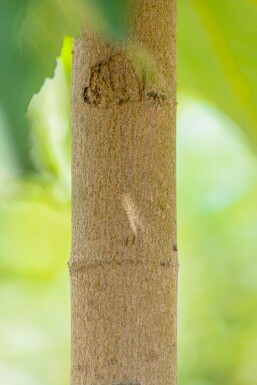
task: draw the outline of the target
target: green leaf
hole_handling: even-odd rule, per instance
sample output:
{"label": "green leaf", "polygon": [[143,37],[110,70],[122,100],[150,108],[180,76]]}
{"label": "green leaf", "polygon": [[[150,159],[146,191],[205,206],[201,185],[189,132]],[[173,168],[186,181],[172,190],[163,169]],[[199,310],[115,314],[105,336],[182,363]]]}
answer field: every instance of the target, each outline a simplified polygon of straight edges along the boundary
{"label": "green leaf", "polygon": [[129,11],[129,0],[85,0],[90,10],[95,17],[95,22],[97,22],[98,27],[102,32],[115,39],[125,39],[128,33],[127,29],[127,25],[125,21],[126,18],[124,17]]}
{"label": "green leaf", "polygon": [[1,36],[1,46],[0,101],[6,124],[6,128],[11,144],[10,148],[16,161],[18,171],[31,171],[33,167],[30,157],[29,132],[28,125],[24,117],[29,103],[33,95],[38,92],[45,78],[53,75],[57,57],[60,53],[64,35],[74,35],[80,31],[80,23],[82,7],[82,2],[77,0],[72,3],[67,0],[43,0],[22,1],[10,0],[1,3],[0,14]]}
{"label": "green leaf", "polygon": [[236,1],[232,0],[211,0],[207,1],[197,0],[180,0],[178,10],[178,82],[179,90],[192,93],[198,97],[206,99],[235,120],[244,131],[253,143],[257,146],[257,71],[257,0]]}
{"label": "green leaf", "polygon": [[17,38],[27,6],[29,0],[21,0],[19,1],[11,0],[0,2],[0,45],[1,49],[0,56],[0,105],[2,120],[1,131],[5,128],[7,139],[10,144],[7,152],[14,148],[14,162],[20,168],[24,170],[31,169],[31,164],[29,156],[28,141],[28,130],[23,117],[24,108],[23,107],[22,93],[23,81],[23,63],[20,51],[19,42]]}
{"label": "green leaf", "polygon": [[121,38],[125,37],[124,13],[127,9],[127,0],[122,1],[118,0],[43,0],[8,0],[0,3],[0,50],[0,64],[1,68],[0,77],[0,108],[6,122],[5,127],[9,137],[10,148],[16,161],[18,171],[30,171],[34,168],[30,158],[29,131],[27,123],[24,118],[29,103],[33,95],[38,92],[45,79],[53,76],[56,63],[56,57],[60,55],[63,40],[65,36],[75,36],[80,33],[82,17],[88,22],[88,15],[98,15],[92,19],[99,29],[114,38]]}

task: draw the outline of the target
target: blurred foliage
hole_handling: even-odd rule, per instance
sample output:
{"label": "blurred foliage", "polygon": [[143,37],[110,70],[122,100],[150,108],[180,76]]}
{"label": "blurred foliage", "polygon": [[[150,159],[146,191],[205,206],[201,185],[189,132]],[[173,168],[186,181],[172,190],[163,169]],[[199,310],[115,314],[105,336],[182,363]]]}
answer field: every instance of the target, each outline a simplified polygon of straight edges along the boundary
{"label": "blurred foliage", "polygon": [[32,160],[40,172],[23,179],[14,178],[12,172],[4,167],[3,162],[0,177],[0,290],[0,299],[2,306],[0,321],[0,383],[11,385],[64,385],[69,383],[69,333],[70,329],[69,302],[69,276],[66,263],[69,258],[71,238],[70,205],[70,137],[69,102],[69,88],[71,61],[71,39],[65,39],[61,57],[59,58],[54,78],[45,82],[39,94],[33,97],[29,110],[29,119],[31,123],[32,147]]}
{"label": "blurred foliage", "polygon": [[[257,233],[257,157],[250,145],[257,142],[255,124],[256,80],[256,2],[249,0],[243,2],[228,0],[179,0],[178,5],[178,83],[179,87],[178,132],[178,239],[180,266],[179,297],[179,385],[256,385],[256,373],[257,271],[256,267]],[[66,265],[69,258],[71,226],[70,219],[70,145],[69,90],[71,63],[71,38],[62,38],[79,27],[71,22],[68,1],[11,0],[0,2],[1,73],[0,106],[0,297],[1,304],[0,331],[0,383],[11,385],[69,385],[69,336],[70,328],[68,271]],[[114,6],[124,4],[119,0],[84,0],[89,16],[106,32],[117,38],[125,34],[121,23],[123,10]],[[16,178],[12,171],[19,166],[26,170],[36,168],[38,172],[21,179]],[[21,117],[32,96],[43,85],[40,92],[32,97],[28,112],[30,126],[23,125]],[[24,59],[24,49],[31,58],[31,64]],[[241,132],[246,132],[251,140],[247,142]],[[30,152],[26,150],[30,135]],[[44,78],[53,76],[43,83]]]}
{"label": "blurred foliage", "polygon": [[24,116],[32,96],[39,91],[45,79],[53,76],[57,56],[59,56],[64,37],[78,35],[81,29],[82,15],[85,15],[85,20],[94,24],[114,38],[124,37],[126,29],[123,21],[123,15],[127,8],[127,0],[72,0],[19,0],[0,1],[0,65],[1,69],[0,76],[0,109],[5,121],[5,128],[15,160],[14,164],[19,171],[27,172],[33,169],[29,149],[28,126]]}
{"label": "blurred foliage", "polygon": [[257,271],[256,267],[257,233],[257,221],[256,217],[257,207],[257,159],[249,145],[236,133],[238,129],[233,122],[213,107],[180,96],[180,105],[178,117],[178,183],[177,187],[178,199],[178,241],[180,265],[178,326],[179,332],[179,385],[256,385],[256,367],[255,360],[257,348],[256,324],[257,320]]}
{"label": "blurred foliage", "polygon": [[232,0],[180,0],[178,4],[178,83],[179,89],[190,91],[209,101],[234,119],[247,135],[255,147],[257,146],[257,75],[256,71],[257,63],[257,2],[253,0],[236,1]]}
{"label": "blurred foliage", "polygon": [[[90,13],[91,23],[93,18],[94,23],[97,27],[104,35],[114,39],[125,39],[127,36],[127,26],[125,22],[125,16],[129,9],[129,0],[86,0],[88,6],[87,11]],[[90,23],[90,19],[86,20]]]}
{"label": "blurred foliage", "polygon": [[12,165],[24,169],[31,169],[32,167],[28,149],[29,144],[28,137],[28,128],[24,121],[23,115],[25,111],[24,104],[29,103],[27,98],[23,103],[24,94],[27,89],[27,80],[24,76],[25,66],[21,57],[18,36],[26,10],[28,4],[28,0],[10,0],[0,2],[0,69],[0,111],[2,120],[1,129],[6,128],[5,133],[8,139],[11,144],[10,148],[14,148],[15,160]]}

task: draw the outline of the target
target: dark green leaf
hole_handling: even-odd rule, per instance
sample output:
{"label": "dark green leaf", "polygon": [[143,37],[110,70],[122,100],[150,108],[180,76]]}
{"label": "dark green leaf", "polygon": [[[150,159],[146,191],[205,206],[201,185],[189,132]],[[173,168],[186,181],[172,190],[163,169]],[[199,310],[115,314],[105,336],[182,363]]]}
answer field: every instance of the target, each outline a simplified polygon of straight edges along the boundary
{"label": "dark green leaf", "polygon": [[23,102],[23,80],[24,66],[20,50],[19,41],[17,37],[27,8],[28,0],[21,0],[17,2],[16,0],[0,1],[0,45],[1,49],[0,58],[0,100],[1,114],[3,115],[4,125],[1,129],[5,128],[8,138],[8,142],[11,143],[9,150],[14,149],[14,161],[19,169],[27,170],[32,168],[29,156],[28,137],[28,129],[23,117],[25,109]]}
{"label": "dark green leaf", "polygon": [[29,103],[33,95],[38,92],[43,83],[45,78],[53,76],[57,56],[59,56],[64,37],[78,35],[81,29],[82,16],[98,14],[94,21],[98,21],[98,27],[104,32],[108,33],[110,37],[120,38],[125,36],[124,19],[123,15],[127,8],[127,0],[122,1],[118,0],[43,0],[9,0],[0,2],[0,30],[1,36],[0,45],[1,49],[0,56],[0,106],[6,122],[6,127],[11,144],[10,149],[13,153],[19,171],[28,171],[33,168],[29,154],[29,132],[27,123],[24,118]]}
{"label": "dark green leaf", "polygon": [[118,39],[122,39],[126,38],[128,33],[124,15],[128,14],[129,8],[129,0],[86,0],[88,5],[91,9],[93,11],[97,14],[97,18],[100,23],[98,24],[100,28],[104,32],[113,38]]}

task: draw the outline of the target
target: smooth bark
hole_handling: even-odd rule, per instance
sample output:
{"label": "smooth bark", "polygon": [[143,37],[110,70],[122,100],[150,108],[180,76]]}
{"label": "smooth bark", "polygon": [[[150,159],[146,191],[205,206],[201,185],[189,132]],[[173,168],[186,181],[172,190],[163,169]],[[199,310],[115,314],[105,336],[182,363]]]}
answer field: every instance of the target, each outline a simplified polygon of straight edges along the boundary
{"label": "smooth bark", "polygon": [[[71,281],[72,323],[72,360],[71,385],[110,385],[114,384],[175,385],[177,381],[177,355],[176,318],[177,296],[177,261],[175,179],[176,162],[175,145],[176,101],[176,63],[175,36],[176,0],[134,0],[135,13],[131,26],[131,43],[120,46],[106,42],[94,33],[86,31],[81,38],[74,41],[72,85],[73,157],[72,174],[72,252],[69,264]],[[133,46],[145,53],[145,58],[151,57],[152,72],[138,61]]]}

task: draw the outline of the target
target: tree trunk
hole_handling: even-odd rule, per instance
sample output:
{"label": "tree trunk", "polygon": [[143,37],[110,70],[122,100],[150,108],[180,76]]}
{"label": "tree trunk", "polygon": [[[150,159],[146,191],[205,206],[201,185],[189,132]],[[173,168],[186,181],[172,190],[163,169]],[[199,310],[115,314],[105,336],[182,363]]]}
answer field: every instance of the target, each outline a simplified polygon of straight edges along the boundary
{"label": "tree trunk", "polygon": [[[120,46],[106,42],[95,34],[86,32],[74,42],[72,93],[73,145],[72,185],[73,189],[72,221],[73,229],[71,259],[69,263],[71,280],[72,324],[72,360],[71,385],[111,385],[116,384],[175,385],[177,381],[176,344],[177,262],[175,183],[175,123],[176,119],[175,40],[176,0],[133,0],[135,11],[131,25],[131,35],[130,44]],[[135,50],[146,53],[144,59],[151,58],[151,68],[141,65],[136,57]]]}

